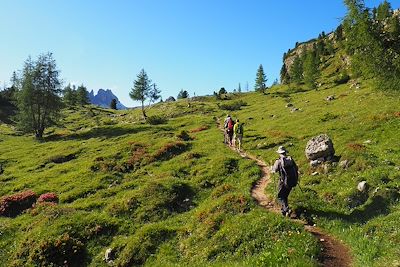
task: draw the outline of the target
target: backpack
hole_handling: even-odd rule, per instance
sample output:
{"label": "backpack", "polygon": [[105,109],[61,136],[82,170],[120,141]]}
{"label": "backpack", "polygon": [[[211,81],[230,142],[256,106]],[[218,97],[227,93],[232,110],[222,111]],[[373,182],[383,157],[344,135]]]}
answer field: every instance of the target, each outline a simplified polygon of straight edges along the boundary
{"label": "backpack", "polygon": [[243,127],[241,123],[239,123],[237,127],[237,134],[243,134]]}
{"label": "backpack", "polygon": [[229,119],[228,124],[228,130],[231,131],[233,130],[234,124],[232,119]]}
{"label": "backpack", "polygon": [[280,159],[282,168],[283,180],[283,182],[286,186],[291,188],[296,186],[298,183],[298,174],[297,167],[293,159],[289,156],[290,157],[283,157]]}

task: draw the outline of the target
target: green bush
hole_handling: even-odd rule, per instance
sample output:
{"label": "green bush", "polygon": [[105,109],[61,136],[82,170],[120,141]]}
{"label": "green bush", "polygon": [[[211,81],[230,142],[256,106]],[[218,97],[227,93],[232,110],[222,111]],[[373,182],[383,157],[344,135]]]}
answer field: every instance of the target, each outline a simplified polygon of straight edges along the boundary
{"label": "green bush", "polygon": [[167,122],[167,118],[166,118],[162,116],[155,115],[147,117],[146,122],[150,124],[150,125],[154,125],[165,124]]}
{"label": "green bush", "polygon": [[240,110],[242,106],[247,106],[247,103],[242,100],[238,100],[231,103],[227,103],[219,104],[219,108],[222,110],[226,110],[231,111]]}

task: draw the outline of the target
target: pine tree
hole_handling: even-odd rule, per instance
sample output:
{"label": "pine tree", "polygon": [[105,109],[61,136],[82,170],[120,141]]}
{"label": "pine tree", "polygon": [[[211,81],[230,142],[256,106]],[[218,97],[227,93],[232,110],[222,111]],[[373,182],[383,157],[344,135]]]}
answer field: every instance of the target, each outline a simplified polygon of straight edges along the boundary
{"label": "pine tree", "polygon": [[303,65],[301,60],[299,56],[296,56],[294,59],[292,66],[290,70],[290,82],[295,82],[293,83],[300,84],[303,80]]}
{"label": "pine tree", "polygon": [[144,118],[147,119],[147,116],[145,112],[144,102],[148,99],[150,104],[160,98],[160,91],[155,84],[152,84],[152,81],[149,79],[147,74],[143,68],[137,76],[137,78],[134,82],[134,85],[129,94],[132,100],[140,101],[141,102],[141,106],[142,112]]}
{"label": "pine tree", "polygon": [[111,101],[110,106],[111,109],[117,110],[117,100],[113,98]]}
{"label": "pine tree", "polygon": [[283,64],[280,71],[280,80],[282,84],[288,84],[290,81],[290,77],[288,72],[287,71],[286,65],[284,62]]}
{"label": "pine tree", "polygon": [[316,52],[313,50],[309,50],[311,51],[307,51],[303,65],[304,73],[304,81],[307,86],[312,89],[316,89],[316,80],[319,75],[318,65],[318,61],[316,56]]}
{"label": "pine tree", "polygon": [[258,69],[256,74],[255,87],[255,91],[259,92],[263,92],[264,94],[266,87],[266,83],[267,81],[266,76],[264,72],[262,64],[261,63]]}
{"label": "pine tree", "polygon": [[187,91],[182,89],[181,90],[178,94],[177,98],[180,99],[185,99],[189,97],[189,95]]}
{"label": "pine tree", "polygon": [[90,102],[89,98],[89,94],[86,87],[83,84],[79,86],[78,87],[76,91],[76,98],[77,104],[83,106],[89,104]]}
{"label": "pine tree", "polygon": [[[376,87],[385,90],[399,90],[400,86],[400,64],[398,63],[400,55],[400,51],[398,48],[398,40],[394,42],[388,42],[386,37],[387,33],[385,32],[381,23],[376,23],[372,20],[372,16],[362,0],[345,0],[348,9],[348,13],[345,18],[344,23],[346,38],[346,51],[351,55],[352,69],[355,75],[362,76],[366,78],[372,78]],[[377,12],[376,16],[378,20],[383,19],[392,12],[387,12],[388,6],[384,2]]]}
{"label": "pine tree", "polygon": [[76,97],[76,93],[71,86],[71,84],[68,84],[63,90],[63,100],[66,105],[71,106],[75,106],[77,101]]}
{"label": "pine tree", "polygon": [[59,75],[59,70],[57,70],[56,63],[51,53],[41,54],[35,62],[30,58],[27,59],[24,66],[21,79],[19,83],[21,87],[17,96],[17,101],[19,110],[18,117],[18,125],[20,129],[26,132],[34,132],[36,137],[41,139],[46,128],[56,123],[60,116],[60,112],[62,105],[60,96],[61,90],[61,83],[58,77]]}
{"label": "pine tree", "polygon": [[240,93],[242,92],[241,85],[240,83],[239,83],[237,91]]}

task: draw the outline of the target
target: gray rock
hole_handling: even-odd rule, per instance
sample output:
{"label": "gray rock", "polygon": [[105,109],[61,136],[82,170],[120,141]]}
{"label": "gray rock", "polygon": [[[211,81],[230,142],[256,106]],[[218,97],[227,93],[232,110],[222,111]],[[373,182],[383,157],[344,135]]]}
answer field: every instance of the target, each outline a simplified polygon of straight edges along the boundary
{"label": "gray rock", "polygon": [[114,250],[113,252],[112,248],[108,248],[105,253],[104,260],[107,264],[111,264],[109,265],[113,264],[113,260],[115,259]]}
{"label": "gray rock", "polygon": [[396,171],[400,171],[400,166],[396,166],[395,169]]}
{"label": "gray rock", "polygon": [[299,111],[299,108],[293,108],[292,107],[291,112],[294,112]]}
{"label": "gray rock", "polygon": [[348,168],[351,164],[351,162],[350,161],[346,159],[347,160],[344,160],[339,163],[339,167],[344,169],[348,169]]}
{"label": "gray rock", "polygon": [[327,97],[326,100],[327,101],[331,101],[335,99],[336,98],[332,95],[331,95]]}
{"label": "gray rock", "polygon": [[333,143],[329,136],[325,134],[321,134],[321,135],[314,137],[308,141],[306,147],[305,152],[307,159],[312,160],[319,159],[319,160],[323,159],[323,161],[325,161],[329,158],[333,158],[335,153]]}
{"label": "gray rock", "polygon": [[293,107],[293,104],[292,103],[288,103],[286,106],[287,108],[292,107]]}
{"label": "gray rock", "polygon": [[362,143],[366,144],[371,144],[373,142],[371,140],[367,140]]}
{"label": "gray rock", "polygon": [[366,181],[360,181],[362,182],[358,183],[357,187],[358,191],[363,192],[363,193],[367,191],[368,189],[368,185]]}
{"label": "gray rock", "polygon": [[317,160],[314,160],[310,161],[310,166],[312,167],[316,167],[322,163],[321,161]]}
{"label": "gray rock", "polygon": [[314,172],[310,175],[315,176],[319,175],[319,173],[318,172]]}

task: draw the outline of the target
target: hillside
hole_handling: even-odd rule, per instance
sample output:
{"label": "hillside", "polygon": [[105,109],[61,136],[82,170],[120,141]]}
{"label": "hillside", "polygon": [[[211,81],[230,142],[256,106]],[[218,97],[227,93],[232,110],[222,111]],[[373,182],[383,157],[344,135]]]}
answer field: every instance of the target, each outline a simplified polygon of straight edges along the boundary
{"label": "hillside", "polygon": [[[57,193],[59,204],[39,204],[17,216],[0,217],[0,254],[3,266],[49,265],[88,266],[107,266],[103,258],[107,249],[112,248],[112,258],[115,266],[149,265],[248,266],[261,265],[272,266],[317,266],[318,241],[300,225],[257,206],[250,194],[250,189],[260,176],[260,171],[253,161],[244,159],[224,146],[222,134],[216,125],[216,118],[223,119],[227,112],[219,108],[240,100],[247,105],[231,114],[245,122],[244,149],[270,164],[275,159],[277,146],[285,145],[299,164],[301,173],[301,192],[298,188],[289,196],[291,205],[323,229],[341,240],[351,248],[355,266],[397,266],[400,253],[398,245],[400,238],[397,223],[400,212],[399,197],[400,184],[398,134],[400,125],[399,96],[385,95],[372,89],[367,81],[362,81],[359,89],[350,88],[350,83],[337,86],[326,85],[311,91],[301,87],[276,86],[270,89],[266,95],[255,93],[231,95],[232,100],[216,102],[213,98],[198,98],[188,106],[186,100],[173,103],[161,103],[151,108],[148,115],[165,117],[165,124],[151,125],[141,122],[138,111],[112,111],[89,107],[78,110],[65,110],[64,127],[50,129],[43,142],[37,142],[30,136],[21,135],[8,125],[1,125],[0,144],[1,183],[0,196],[7,196],[30,189],[38,195],[51,192]],[[333,164],[313,170],[304,156],[305,145],[310,138],[321,133],[327,133],[333,140],[337,156],[351,163],[347,170]],[[356,188],[360,180],[366,180],[371,187],[366,195],[361,195]],[[274,194],[274,184],[267,187],[267,194]],[[333,101],[324,100],[331,95],[335,96]],[[292,112],[287,103],[298,109]]]}

